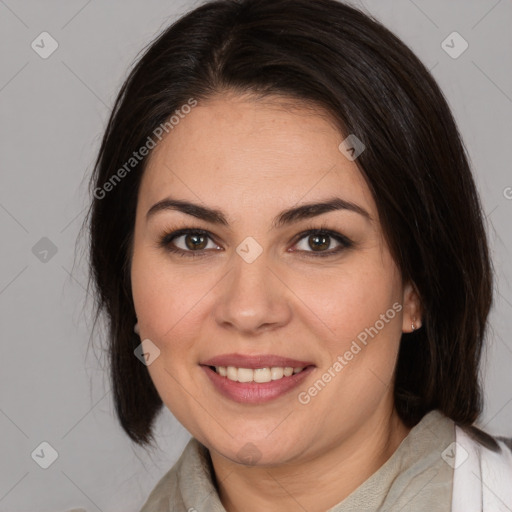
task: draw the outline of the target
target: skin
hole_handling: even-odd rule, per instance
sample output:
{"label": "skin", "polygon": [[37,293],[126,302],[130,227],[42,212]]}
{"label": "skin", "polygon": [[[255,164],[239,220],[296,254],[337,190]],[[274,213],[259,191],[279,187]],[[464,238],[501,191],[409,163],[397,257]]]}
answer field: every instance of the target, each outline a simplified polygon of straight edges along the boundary
{"label": "skin", "polygon": [[[161,353],[147,369],[164,403],[189,432],[210,450],[221,500],[227,511],[292,511],[302,507],[310,512],[323,511],[342,501],[391,456],[409,431],[397,416],[393,401],[393,378],[401,334],[421,325],[421,304],[412,283],[404,283],[385,242],[372,196],[355,162],[349,161],[337,148],[344,138],[326,114],[299,103],[282,104],[282,99],[268,97],[264,100],[224,93],[193,108],[153,151],[141,182],[138,199],[131,271],[133,296],[142,339],[151,339]],[[198,364],[216,355],[236,352],[242,354],[275,354],[312,362],[316,367],[303,384],[285,395],[261,405],[237,403],[219,394]],[[357,335],[376,322],[396,302],[403,307],[323,389],[304,406],[296,396],[314,384],[350,346]],[[282,210],[305,203],[322,201],[335,196],[350,200],[368,211],[372,221],[349,210],[334,211],[273,230],[270,223]],[[213,235],[201,257],[180,257],[158,244],[161,236],[184,227],[205,229]],[[152,205],[169,196],[222,210],[230,226],[215,225],[175,210],[167,210],[145,217]],[[295,236],[306,230],[323,227],[348,237],[355,245],[329,257],[315,257],[315,243]],[[264,250],[250,265],[236,253],[237,246],[250,235]],[[252,464],[244,463],[242,456],[251,442],[257,450]],[[330,237],[327,253],[341,244]],[[185,251],[186,236],[173,241]]]}

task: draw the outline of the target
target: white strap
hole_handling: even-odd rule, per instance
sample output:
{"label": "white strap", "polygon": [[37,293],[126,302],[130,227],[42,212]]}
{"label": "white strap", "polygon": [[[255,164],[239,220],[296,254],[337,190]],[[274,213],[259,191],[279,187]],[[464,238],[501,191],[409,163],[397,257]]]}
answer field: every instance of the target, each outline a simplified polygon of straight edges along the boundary
{"label": "white strap", "polygon": [[503,442],[499,442],[502,450],[501,454],[488,450],[484,450],[481,463],[483,479],[483,503],[484,511],[501,512],[512,512],[512,452]]}
{"label": "white strap", "polygon": [[461,428],[456,426],[456,434],[454,472],[452,503],[452,512],[512,512],[512,453],[505,443],[500,440],[501,453],[497,453],[484,447],[469,437]]}
{"label": "white strap", "polygon": [[456,441],[454,447],[455,453],[452,502],[452,512],[482,512],[483,508],[480,459],[480,454],[481,448],[479,444],[474,442],[460,427],[456,426]]}

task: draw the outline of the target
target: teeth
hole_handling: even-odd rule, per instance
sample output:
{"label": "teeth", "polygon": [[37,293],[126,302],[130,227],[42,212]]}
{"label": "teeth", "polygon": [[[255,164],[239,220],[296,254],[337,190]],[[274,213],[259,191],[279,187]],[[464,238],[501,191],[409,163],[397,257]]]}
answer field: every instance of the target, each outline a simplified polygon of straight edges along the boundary
{"label": "teeth", "polygon": [[225,367],[223,366],[216,366],[215,371],[221,376],[226,377],[230,380],[247,383],[249,382],[264,383],[270,382],[274,380],[278,380],[284,377],[287,377],[300,372],[305,368],[301,367],[292,368],[294,367],[267,367],[254,369],[243,368],[239,368],[232,366]]}
{"label": "teeth", "polygon": [[280,367],[272,367],[271,370],[271,379],[274,380],[278,380],[282,378],[284,374],[284,369]]}
{"label": "teeth", "polygon": [[[271,369],[269,368],[260,368],[258,369],[254,369],[253,372],[253,378],[254,382],[263,383],[272,381],[271,376]],[[239,369],[239,374],[241,370],[242,369]]]}
{"label": "teeth", "polygon": [[234,370],[238,372],[237,380],[240,382],[250,382],[254,380],[253,378],[254,374],[253,370],[251,369],[242,368],[238,368],[238,370]]}
{"label": "teeth", "polygon": [[238,369],[235,367],[230,366],[228,367],[227,368],[227,378],[234,381],[237,381],[238,373]]}

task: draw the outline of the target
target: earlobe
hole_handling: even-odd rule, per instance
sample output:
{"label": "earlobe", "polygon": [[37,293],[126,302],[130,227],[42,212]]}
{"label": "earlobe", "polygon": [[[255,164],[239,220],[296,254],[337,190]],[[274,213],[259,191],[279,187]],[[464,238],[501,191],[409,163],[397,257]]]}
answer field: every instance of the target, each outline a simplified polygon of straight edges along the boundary
{"label": "earlobe", "polygon": [[402,331],[407,333],[412,332],[420,328],[422,325],[421,319],[422,315],[422,310],[421,299],[414,283],[408,282],[404,288],[404,302],[403,300],[404,309],[403,324]]}
{"label": "earlobe", "polygon": [[139,325],[138,322],[134,325],[134,329],[133,329],[135,334],[140,335]]}
{"label": "earlobe", "polygon": [[416,322],[416,318],[415,317],[412,319],[411,326],[411,332],[412,332],[417,329],[421,327],[421,322],[417,323],[414,322]]}

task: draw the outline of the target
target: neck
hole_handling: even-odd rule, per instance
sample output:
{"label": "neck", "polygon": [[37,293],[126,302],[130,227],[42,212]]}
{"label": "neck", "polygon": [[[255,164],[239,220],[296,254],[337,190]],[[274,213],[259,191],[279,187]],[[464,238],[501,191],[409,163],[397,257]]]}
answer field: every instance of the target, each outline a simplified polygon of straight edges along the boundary
{"label": "neck", "polygon": [[382,466],[395,451],[410,431],[401,421],[394,410],[384,419],[381,414],[371,418],[349,438],[332,446],[327,446],[323,452],[307,459],[270,466],[246,466],[235,463],[212,451],[210,452],[218,486],[220,499],[227,512],[254,512],[263,510],[267,512],[295,510],[302,508],[311,512],[324,512],[342,501]]}

